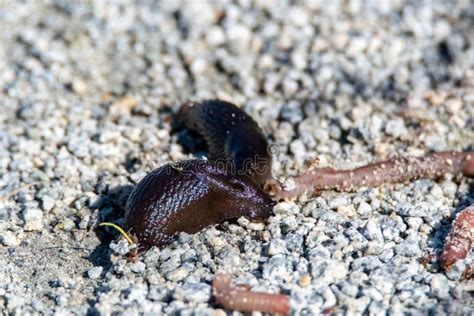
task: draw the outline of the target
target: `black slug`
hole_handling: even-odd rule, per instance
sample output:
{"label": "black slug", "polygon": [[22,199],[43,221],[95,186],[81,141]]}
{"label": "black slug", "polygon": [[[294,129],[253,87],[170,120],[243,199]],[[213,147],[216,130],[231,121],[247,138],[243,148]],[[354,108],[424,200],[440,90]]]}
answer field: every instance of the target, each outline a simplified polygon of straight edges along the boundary
{"label": "black slug", "polygon": [[256,122],[248,115],[236,106],[228,102],[217,100],[211,100],[198,103],[187,103],[181,108],[180,117],[186,127],[199,133],[205,140],[208,146],[210,160],[226,161],[230,165],[233,173],[244,174],[249,176],[257,183],[261,185],[266,181],[272,178],[271,171],[272,159],[267,140]]}
{"label": "black slug", "polygon": [[127,230],[138,239],[140,249],[144,250],[154,245],[160,247],[169,244],[179,232],[195,233],[207,226],[243,216],[253,220],[261,220],[270,216],[275,202],[252,180],[244,175],[235,175],[223,164],[215,161],[199,160],[190,160],[172,164],[168,164],[156,169],[143,178],[133,190],[128,200],[125,215],[125,222]]}

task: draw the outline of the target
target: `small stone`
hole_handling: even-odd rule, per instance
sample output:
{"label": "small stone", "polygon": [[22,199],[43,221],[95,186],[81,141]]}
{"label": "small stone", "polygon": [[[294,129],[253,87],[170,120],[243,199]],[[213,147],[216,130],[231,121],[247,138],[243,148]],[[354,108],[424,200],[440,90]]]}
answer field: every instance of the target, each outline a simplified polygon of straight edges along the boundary
{"label": "small stone", "polygon": [[409,228],[416,230],[420,229],[419,228],[423,223],[423,219],[418,217],[410,217],[406,219],[406,223],[407,223]]}
{"label": "small stone", "polygon": [[73,220],[69,218],[66,218],[63,222],[63,228],[65,231],[69,231],[73,230],[76,226]]}
{"label": "small stone", "polygon": [[336,305],[337,303],[337,298],[333,291],[332,291],[330,287],[328,287],[322,292],[322,296],[324,299],[324,304],[321,309],[324,310],[332,307]]}
{"label": "small stone", "polygon": [[132,180],[137,183],[146,176],[147,173],[145,171],[141,170],[138,171],[133,173],[132,173],[129,175]]}
{"label": "small stone", "polygon": [[110,107],[110,113],[115,115],[120,114],[128,114],[137,106],[138,102],[133,96],[125,96],[115,101]]}
{"label": "small stone", "polygon": [[[286,79],[283,80],[282,85],[283,86],[283,90],[286,96],[290,96],[297,92],[298,90],[298,83],[294,80],[286,78]],[[294,152],[293,148],[292,151],[293,152]]]}
{"label": "small stone", "polygon": [[80,229],[86,229],[88,226],[90,219],[90,215],[84,215],[81,219],[81,220],[78,225]]}
{"label": "small stone", "polygon": [[20,241],[13,232],[10,231],[6,231],[0,234],[0,242],[4,245],[8,247],[12,247],[16,246],[20,244]]}
{"label": "small stone", "polygon": [[334,198],[329,201],[329,207],[332,209],[336,210],[338,207],[343,206],[347,206],[349,203],[347,198],[342,196],[339,196]]}
{"label": "small stone", "polygon": [[445,272],[446,277],[451,280],[455,281],[456,280],[461,280],[464,276],[465,271],[466,273],[467,266],[466,261],[468,260],[458,260],[446,271]]}
{"label": "small stone", "polygon": [[111,249],[116,253],[120,255],[125,255],[129,253],[130,249],[130,245],[127,240],[123,239],[122,239],[117,242],[118,243],[111,242],[109,245],[110,249]]}
{"label": "small stone", "polygon": [[178,287],[175,292],[173,296],[175,299],[190,302],[200,303],[207,302],[210,298],[211,292],[211,288],[208,284],[198,283],[185,283],[182,287]]}
{"label": "small stone", "polygon": [[287,215],[290,214],[298,214],[299,212],[299,208],[297,204],[293,202],[280,202],[275,206],[273,210],[275,214]]}
{"label": "small stone", "polygon": [[333,283],[338,281],[343,280],[347,277],[348,270],[344,263],[335,261],[333,261],[325,268],[323,279],[328,283]]}
{"label": "small stone", "polygon": [[357,209],[357,213],[363,217],[365,217],[369,215],[372,211],[372,207],[367,203],[365,202],[361,202],[358,207]]}
{"label": "small stone", "polygon": [[402,215],[403,216],[420,217],[424,217],[429,215],[430,214],[434,213],[433,207],[428,204],[429,203],[423,202],[421,202],[416,204],[402,203],[398,203],[395,208],[398,214]]}
{"label": "small stone", "polygon": [[378,241],[370,241],[369,243],[368,241],[367,247],[365,253],[367,255],[380,255],[383,251],[383,246],[382,242]]}
{"label": "small stone", "polygon": [[174,282],[178,282],[183,280],[188,276],[189,272],[189,270],[185,267],[181,267],[177,269],[170,272],[166,275],[167,279]]}
{"label": "small stone", "polygon": [[251,222],[245,226],[247,227],[246,228],[253,231],[262,231],[266,228],[265,227],[264,223],[255,222]]}
{"label": "small stone", "polygon": [[389,135],[394,136],[392,137],[398,138],[407,134],[407,129],[406,129],[404,121],[402,119],[398,119],[396,120],[392,120],[388,121],[385,127],[385,132]]}
{"label": "small stone", "polygon": [[457,99],[451,98],[453,99],[448,99],[446,102],[446,108],[450,113],[454,114],[460,111],[463,106],[463,102],[459,99]]}
{"label": "small stone", "polygon": [[395,255],[393,249],[385,249],[379,256],[379,258],[381,261],[386,263],[390,261],[394,256]]}
{"label": "small stone", "polygon": [[448,279],[442,274],[437,274],[433,276],[431,280],[430,285],[435,295],[436,296],[441,299],[447,299],[450,297],[449,290],[449,286]]}
{"label": "small stone", "polygon": [[444,195],[451,198],[454,197],[458,189],[456,184],[450,181],[444,181],[441,185]]}
{"label": "small stone", "polygon": [[419,246],[419,242],[417,240],[411,239],[407,239],[402,242],[395,247],[397,254],[399,254],[408,257],[414,257],[421,254],[421,250]]}
{"label": "small stone", "polygon": [[442,188],[438,185],[434,185],[430,191],[430,194],[438,200],[443,198],[444,194]]}
{"label": "small stone", "polygon": [[208,243],[215,249],[217,250],[221,249],[227,245],[226,241],[224,239],[217,235],[215,230],[212,230],[210,229],[205,232],[205,238]]}
{"label": "small stone", "polygon": [[24,215],[25,224],[24,229],[26,231],[38,231],[42,230],[43,226],[42,219],[42,213],[40,209],[35,208],[31,208],[26,211]]}
{"label": "small stone", "polygon": [[374,287],[370,287],[368,288],[363,290],[364,295],[365,295],[372,299],[373,300],[377,301],[381,301],[383,299],[383,295],[376,289]]}
{"label": "small stone", "polygon": [[356,216],[356,213],[354,209],[353,205],[342,205],[337,207],[337,213],[338,213],[348,218],[352,218]]}
{"label": "small stone", "polygon": [[90,279],[94,279],[99,278],[103,270],[103,267],[99,266],[98,266],[90,268],[87,272],[87,274]]}
{"label": "small stone", "polygon": [[236,52],[241,53],[245,52],[248,49],[250,40],[252,36],[251,32],[245,25],[241,24],[237,24],[233,26],[226,29],[227,33],[227,41],[231,49]]}
{"label": "small stone", "polygon": [[209,68],[206,60],[201,58],[197,58],[199,59],[194,60],[191,65],[190,68],[193,74],[196,75],[201,75]]}
{"label": "small stone", "polygon": [[72,84],[72,88],[74,92],[81,96],[85,95],[87,93],[88,87],[87,89],[87,85],[82,79],[76,78],[74,78]]}
{"label": "small stone", "polygon": [[146,268],[146,264],[140,261],[138,261],[130,265],[130,270],[136,273],[140,273],[144,272]]}
{"label": "small stone", "polygon": [[379,222],[377,218],[370,218],[367,222],[364,232],[364,235],[367,239],[372,240],[383,241],[383,236],[381,228]]}
{"label": "small stone", "polygon": [[225,43],[225,34],[220,26],[212,26],[206,33],[206,39],[208,43],[212,46],[218,46],[224,43]]}
{"label": "small stone", "polygon": [[305,287],[311,284],[311,281],[312,279],[310,275],[306,275],[302,276],[299,280],[298,283],[301,287]]}
{"label": "small stone", "polygon": [[42,208],[43,210],[47,212],[51,211],[54,207],[56,202],[55,201],[53,198],[47,195],[44,195],[41,202]]}
{"label": "small stone", "polygon": [[285,253],[286,249],[286,243],[284,240],[280,239],[273,239],[270,243],[268,247],[268,255],[271,256],[279,254]]}

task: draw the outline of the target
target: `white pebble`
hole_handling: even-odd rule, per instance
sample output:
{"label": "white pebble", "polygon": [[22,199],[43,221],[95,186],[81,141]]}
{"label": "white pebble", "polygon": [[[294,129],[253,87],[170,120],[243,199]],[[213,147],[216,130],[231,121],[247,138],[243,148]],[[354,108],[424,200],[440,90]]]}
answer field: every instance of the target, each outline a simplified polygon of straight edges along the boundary
{"label": "white pebble", "polygon": [[24,227],[25,231],[38,231],[42,229],[43,228],[42,217],[42,213],[40,209],[36,208],[31,208],[26,211],[24,215],[25,225]]}
{"label": "white pebble", "polygon": [[42,207],[44,211],[48,212],[52,210],[54,208],[55,204],[56,203],[54,199],[47,195],[44,195],[42,199]]}
{"label": "white pebble", "polygon": [[284,240],[280,239],[275,239],[271,241],[268,248],[268,255],[272,256],[275,255],[285,253],[286,249],[286,243]]}
{"label": "white pebble", "polygon": [[99,266],[98,266],[90,268],[87,272],[87,274],[90,279],[94,279],[99,278],[103,270],[103,267]]}
{"label": "white pebble", "polygon": [[19,245],[21,241],[19,240],[13,232],[9,231],[6,231],[0,234],[0,242],[4,245],[8,247],[13,247]]}
{"label": "white pebble", "polygon": [[146,268],[146,264],[140,261],[138,261],[130,265],[131,272],[132,271],[136,273],[142,273]]}

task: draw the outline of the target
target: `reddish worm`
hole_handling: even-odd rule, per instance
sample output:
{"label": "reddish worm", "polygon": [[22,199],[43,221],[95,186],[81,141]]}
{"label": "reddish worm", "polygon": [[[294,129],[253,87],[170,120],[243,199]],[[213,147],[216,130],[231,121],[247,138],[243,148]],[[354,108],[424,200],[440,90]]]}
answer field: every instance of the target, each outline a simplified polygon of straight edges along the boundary
{"label": "reddish worm", "polygon": [[422,157],[415,157],[399,158],[382,162],[370,164],[358,168],[347,170],[337,170],[329,168],[325,168],[317,170],[313,173],[309,173],[290,178],[294,183],[294,188],[286,191],[277,180],[271,179],[266,182],[266,187],[274,196],[278,200],[283,200],[293,198],[306,192],[317,193],[322,190],[328,190],[333,189],[341,191],[353,191],[361,187],[375,187],[386,183],[405,182],[412,180],[423,178],[435,179],[441,177],[447,173],[458,174],[462,174],[467,177],[474,177],[474,152],[455,152],[450,151],[446,152],[435,153]]}
{"label": "reddish worm", "polygon": [[447,269],[458,260],[466,258],[467,255],[474,244],[474,204],[463,210],[457,215],[450,232],[446,240],[440,259],[442,268]]}
{"label": "reddish worm", "polygon": [[289,314],[290,308],[289,298],[287,295],[277,294],[273,294],[258,292],[254,292],[242,289],[232,286],[231,282],[232,280],[230,275],[226,274],[217,274],[214,279],[212,285],[213,289],[213,293],[218,302],[226,308],[231,310],[235,310],[243,312],[249,312],[258,311],[266,313],[273,313],[286,315]]}

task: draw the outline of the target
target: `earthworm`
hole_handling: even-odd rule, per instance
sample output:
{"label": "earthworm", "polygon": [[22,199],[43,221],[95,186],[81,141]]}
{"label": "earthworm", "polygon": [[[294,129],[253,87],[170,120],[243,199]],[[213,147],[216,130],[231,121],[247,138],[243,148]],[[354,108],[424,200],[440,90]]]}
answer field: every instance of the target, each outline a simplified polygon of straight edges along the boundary
{"label": "earthworm", "polygon": [[428,178],[433,179],[438,178],[447,173],[458,174],[462,174],[467,177],[474,177],[474,152],[458,152],[449,151],[445,152],[435,153],[422,157],[413,157],[399,158],[382,162],[370,164],[358,168],[346,170],[337,170],[329,168],[325,168],[317,170],[313,173],[309,173],[294,177],[289,179],[290,184],[292,181],[292,188],[286,191],[277,180],[273,179],[268,180],[265,185],[268,191],[273,195],[276,200],[280,200],[289,199],[307,192],[316,193],[322,190],[326,190],[333,189],[341,191],[353,191],[361,187],[375,187],[386,183],[403,182],[409,181],[421,178]]}
{"label": "earthworm", "polygon": [[212,282],[213,293],[217,301],[226,308],[231,310],[235,310],[243,312],[249,312],[258,311],[266,313],[274,313],[287,315],[290,310],[290,301],[288,295],[276,294],[272,294],[260,292],[255,292],[234,287],[231,283],[231,276],[227,274],[217,274]]}
{"label": "earthworm", "polygon": [[442,251],[440,259],[442,268],[447,269],[458,260],[466,258],[467,255],[474,244],[474,204],[458,213],[454,221],[450,232],[446,239],[444,247]]}

